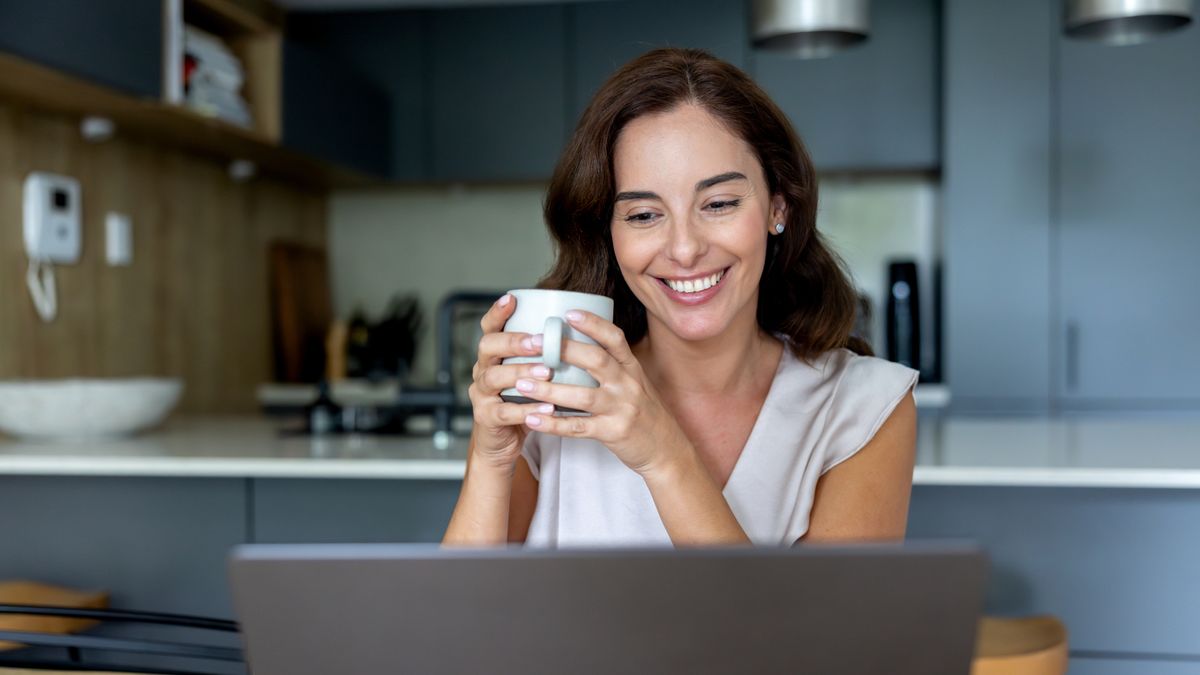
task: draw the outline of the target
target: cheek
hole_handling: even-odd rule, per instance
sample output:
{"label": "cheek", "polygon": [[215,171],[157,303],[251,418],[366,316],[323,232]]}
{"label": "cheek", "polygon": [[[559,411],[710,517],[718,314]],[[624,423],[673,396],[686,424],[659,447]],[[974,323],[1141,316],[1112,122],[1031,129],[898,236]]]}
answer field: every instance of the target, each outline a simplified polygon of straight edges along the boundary
{"label": "cheek", "polygon": [[631,236],[627,233],[622,233],[614,227],[612,235],[613,248],[618,265],[623,272],[636,275],[642,271],[652,261],[655,254],[654,244],[646,237]]}
{"label": "cheek", "polygon": [[751,262],[764,259],[768,241],[759,218],[749,217],[739,221],[736,226],[725,230],[719,241],[721,246],[732,252],[744,261]]}

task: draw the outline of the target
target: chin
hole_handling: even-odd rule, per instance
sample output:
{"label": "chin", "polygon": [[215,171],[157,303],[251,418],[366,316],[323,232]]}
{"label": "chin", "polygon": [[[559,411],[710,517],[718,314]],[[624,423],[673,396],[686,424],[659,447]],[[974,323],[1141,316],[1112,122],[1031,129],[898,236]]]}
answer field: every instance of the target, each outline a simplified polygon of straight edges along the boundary
{"label": "chin", "polygon": [[689,341],[704,341],[721,335],[727,329],[729,321],[714,317],[705,317],[701,316],[687,317],[674,316],[663,322],[669,330],[680,338]]}

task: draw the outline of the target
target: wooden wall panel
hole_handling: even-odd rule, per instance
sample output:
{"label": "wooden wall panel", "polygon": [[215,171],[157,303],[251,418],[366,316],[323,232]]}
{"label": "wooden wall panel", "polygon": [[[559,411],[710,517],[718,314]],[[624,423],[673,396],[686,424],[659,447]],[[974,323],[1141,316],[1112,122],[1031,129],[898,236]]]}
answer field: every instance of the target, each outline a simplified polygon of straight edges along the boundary
{"label": "wooden wall panel", "polygon": [[[270,179],[255,179],[239,185],[228,178],[224,164],[120,137],[98,144],[83,141],[74,118],[48,116],[0,104],[0,379],[172,375],[186,380],[182,410],[193,412],[253,412],[255,386],[271,378],[267,246],[275,239],[326,247],[326,195]],[[25,288],[26,261],[21,234],[21,194],[25,175],[36,170],[68,174],[81,180],[83,208],[83,256],[79,265],[55,267],[60,315],[49,325],[38,318]],[[105,262],[103,218],[108,210],[130,214],[133,225],[134,261],[130,267],[108,267]]]}

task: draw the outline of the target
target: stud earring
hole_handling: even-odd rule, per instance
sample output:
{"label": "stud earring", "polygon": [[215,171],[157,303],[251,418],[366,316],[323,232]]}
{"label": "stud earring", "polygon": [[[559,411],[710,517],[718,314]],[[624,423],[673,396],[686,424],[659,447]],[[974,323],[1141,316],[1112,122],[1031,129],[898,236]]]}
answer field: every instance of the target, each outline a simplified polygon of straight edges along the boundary
{"label": "stud earring", "polygon": [[775,224],[774,229],[777,234],[781,234],[785,228],[784,223],[780,222]]}

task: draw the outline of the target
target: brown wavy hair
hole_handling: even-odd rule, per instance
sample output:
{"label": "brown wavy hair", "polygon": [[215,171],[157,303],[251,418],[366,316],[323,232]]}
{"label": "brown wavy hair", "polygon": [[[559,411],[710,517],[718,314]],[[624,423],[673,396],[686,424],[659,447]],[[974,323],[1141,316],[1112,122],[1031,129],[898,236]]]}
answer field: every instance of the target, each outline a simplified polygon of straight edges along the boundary
{"label": "brown wavy hair", "polygon": [[798,358],[810,359],[830,349],[845,347],[859,354],[872,355],[868,342],[852,334],[858,297],[842,262],[826,244],[816,228],[817,180],[809,155],[784,114],[752,79],[739,69],[697,49],[663,48],[650,51],[624,65],[601,86],[584,112],[555,169],[544,204],[544,217],[555,247],[555,265],[538,283],[538,287],[601,294],[615,299],[614,321],[625,333],[629,345],[637,344],[647,332],[646,310],[627,285],[617,265],[611,234],[611,221],[616,188],[613,164],[613,148],[620,132],[632,120],[643,115],[665,112],[687,102],[703,107],[755,150],[772,195],[780,194],[787,205],[785,232],[768,237],[765,267],[759,285],[757,320],[762,330],[789,335],[792,351]]}

